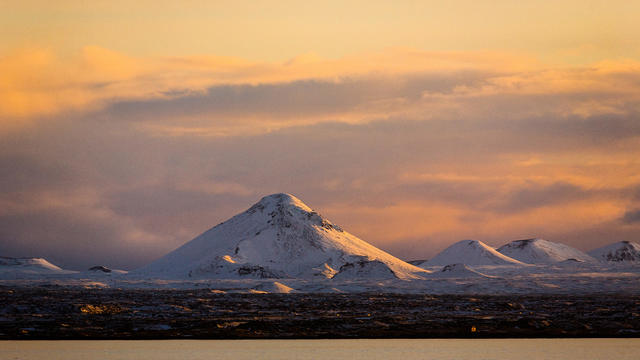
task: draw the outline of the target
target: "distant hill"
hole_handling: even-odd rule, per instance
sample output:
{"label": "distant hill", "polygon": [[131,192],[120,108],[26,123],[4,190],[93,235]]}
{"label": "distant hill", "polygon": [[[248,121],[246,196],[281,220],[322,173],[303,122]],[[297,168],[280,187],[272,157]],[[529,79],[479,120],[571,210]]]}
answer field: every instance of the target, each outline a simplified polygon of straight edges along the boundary
{"label": "distant hill", "polygon": [[607,262],[628,263],[640,263],[640,244],[628,241],[621,241],[595,249],[589,252],[589,255],[599,260]]}
{"label": "distant hill", "polygon": [[573,259],[584,262],[595,262],[594,258],[579,250],[564,244],[552,242],[538,238],[517,240],[498,248],[497,251],[502,254],[518,260],[524,263],[533,264],[552,264],[571,259]]}
{"label": "distant hill", "polygon": [[421,266],[449,265],[452,264],[479,265],[523,265],[520,261],[513,259],[498,252],[493,248],[483,242],[476,240],[462,240],[450,246]]}

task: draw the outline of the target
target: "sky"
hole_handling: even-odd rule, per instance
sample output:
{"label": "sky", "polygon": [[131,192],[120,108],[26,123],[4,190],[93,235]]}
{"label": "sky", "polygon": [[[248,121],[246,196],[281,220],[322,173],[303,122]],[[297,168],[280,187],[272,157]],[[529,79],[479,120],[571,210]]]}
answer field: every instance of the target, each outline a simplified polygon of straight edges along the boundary
{"label": "sky", "polygon": [[0,256],[38,256],[65,268],[82,269],[99,264],[131,270],[154,260],[258,201],[263,196],[278,192],[291,193],[344,229],[403,259],[429,258],[459,239],[477,239],[495,247],[517,239],[539,237],[587,250],[620,240],[640,241],[640,22],[640,1],[601,1],[334,1],[312,2],[286,1],[6,1],[0,4]]}

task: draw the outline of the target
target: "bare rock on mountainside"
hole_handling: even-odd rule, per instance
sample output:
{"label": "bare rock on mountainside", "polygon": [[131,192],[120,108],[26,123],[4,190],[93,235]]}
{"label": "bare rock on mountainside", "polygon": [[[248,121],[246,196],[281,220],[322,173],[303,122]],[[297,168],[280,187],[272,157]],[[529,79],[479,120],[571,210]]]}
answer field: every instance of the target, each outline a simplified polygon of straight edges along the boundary
{"label": "bare rock on mountainside", "polygon": [[330,222],[292,195],[281,193],[266,196],[247,210],[214,227],[172,252],[146,266],[131,273],[137,276],[176,278],[331,278],[342,272],[346,276],[348,264],[357,264],[358,275],[364,278],[391,275],[400,279],[420,279],[427,271],[407,263],[371,245]]}
{"label": "bare rock on mountainside", "polygon": [[90,271],[96,272],[111,273],[112,271],[112,270],[104,266],[94,266],[88,269]]}

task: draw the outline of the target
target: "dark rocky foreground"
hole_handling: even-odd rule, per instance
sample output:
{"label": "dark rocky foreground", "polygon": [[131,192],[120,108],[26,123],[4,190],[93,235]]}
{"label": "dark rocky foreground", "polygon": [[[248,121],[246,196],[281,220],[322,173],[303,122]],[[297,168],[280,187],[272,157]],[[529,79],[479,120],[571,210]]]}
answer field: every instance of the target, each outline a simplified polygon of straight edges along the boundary
{"label": "dark rocky foreground", "polygon": [[495,296],[368,294],[220,294],[205,290],[143,290],[85,289],[58,287],[43,288],[14,288],[0,287],[0,339],[155,339],[178,338],[228,339],[251,338],[352,338],[507,337],[638,337],[640,333],[640,296],[595,295],[591,296],[551,296],[547,295]]}

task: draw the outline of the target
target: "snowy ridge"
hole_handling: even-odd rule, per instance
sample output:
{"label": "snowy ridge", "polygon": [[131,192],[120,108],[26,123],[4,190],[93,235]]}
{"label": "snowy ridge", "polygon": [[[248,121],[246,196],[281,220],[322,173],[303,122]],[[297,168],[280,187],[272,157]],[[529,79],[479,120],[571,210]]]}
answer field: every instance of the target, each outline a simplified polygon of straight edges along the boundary
{"label": "snowy ridge", "polygon": [[[321,274],[316,276],[284,279],[262,278],[256,273],[203,275],[199,277],[175,276],[170,272],[164,274],[130,275],[113,275],[117,270],[107,273],[102,270],[79,272],[53,269],[45,259],[30,260],[26,259],[0,258],[0,286],[48,286],[53,285],[88,288],[178,289],[205,289],[218,293],[354,293],[369,292],[435,294],[613,294],[639,294],[640,267],[632,262],[588,262],[571,258],[557,262],[535,266],[511,265],[468,265],[457,263],[430,267],[431,273],[422,272],[420,278],[408,280],[397,278],[393,265],[364,256],[343,254],[346,261],[340,266],[329,267],[326,262],[309,270],[313,273]],[[280,271],[275,267],[267,268],[261,264],[250,263],[241,265],[247,272],[251,268],[273,272]],[[34,265],[47,271],[34,272],[14,271],[21,268],[32,269]],[[223,261],[237,261],[230,256]]]}
{"label": "snowy ridge", "polygon": [[543,239],[533,238],[534,239],[517,240],[498,248],[498,252],[505,255],[518,260],[524,263],[533,264],[550,264],[572,259],[585,262],[595,262],[594,258],[579,250],[564,244],[552,242]]}
{"label": "snowy ridge", "polygon": [[493,248],[478,240],[462,240],[450,246],[441,252],[436,256],[425,263],[421,266],[433,266],[438,265],[442,266],[452,264],[481,265],[524,265],[522,262],[504,255],[498,252]]}
{"label": "snowy ridge", "polygon": [[0,257],[0,286],[33,286],[62,285],[66,286],[153,289],[161,288],[182,289],[206,289],[221,293],[349,293],[368,292],[454,294],[525,294],[529,293],[572,294],[621,293],[640,294],[639,243],[619,242],[591,251],[601,262],[574,248],[540,239],[518,240],[496,249],[480,241],[466,240],[455,243],[430,260],[415,260],[411,265],[369,244],[328,221],[292,195],[274,194],[263,198],[249,209],[218,225],[149,265],[129,273],[97,265],[81,272],[62,269],[41,258],[14,258]]}
{"label": "snowy ridge", "polygon": [[366,278],[391,273],[393,277],[401,279],[416,279],[429,272],[405,262],[367,243],[325,219],[294,196],[287,194],[274,194],[265,197],[246,211],[216,226],[170,253],[148,265],[129,274],[139,276],[178,278],[331,278],[342,271],[344,276],[356,270],[359,277]]}
{"label": "snowy ridge", "polygon": [[640,244],[633,242],[625,241],[621,241],[598,248],[591,251],[588,254],[596,259],[607,262],[632,263],[640,262]]}

